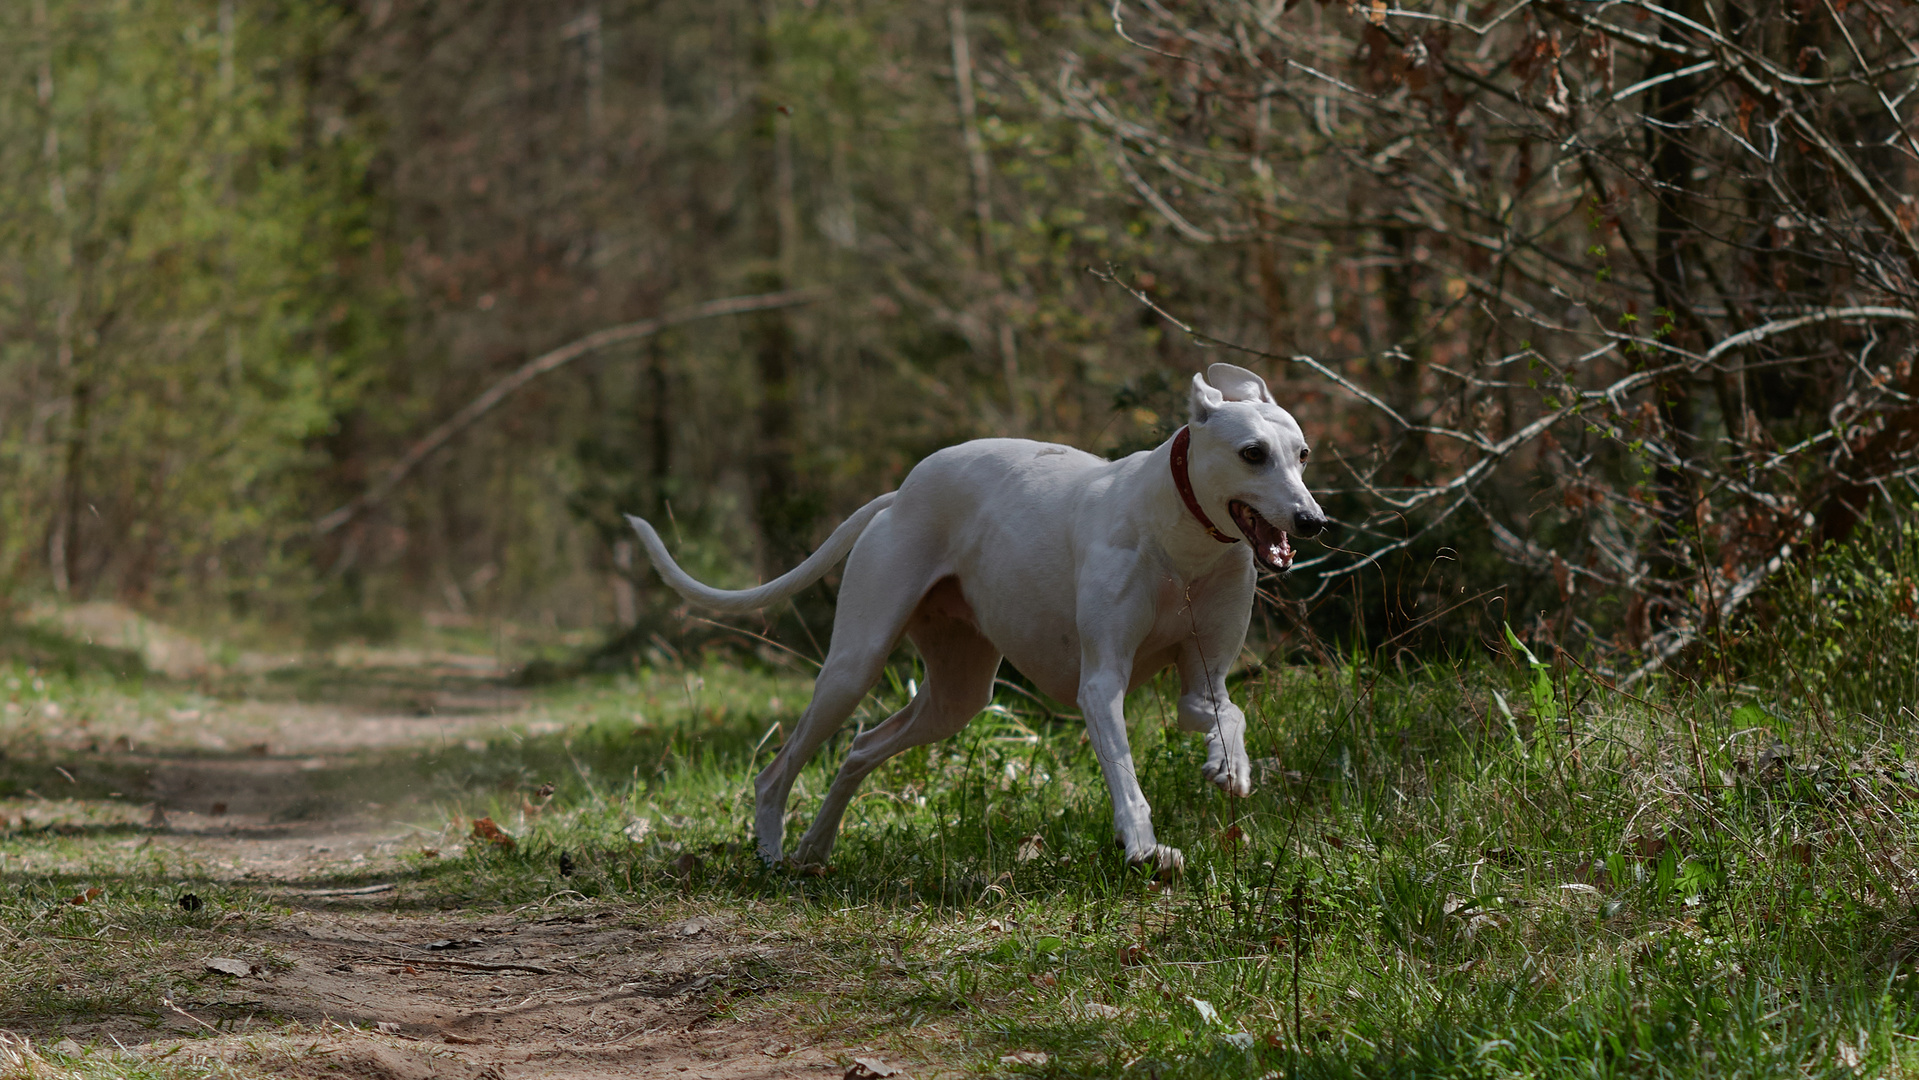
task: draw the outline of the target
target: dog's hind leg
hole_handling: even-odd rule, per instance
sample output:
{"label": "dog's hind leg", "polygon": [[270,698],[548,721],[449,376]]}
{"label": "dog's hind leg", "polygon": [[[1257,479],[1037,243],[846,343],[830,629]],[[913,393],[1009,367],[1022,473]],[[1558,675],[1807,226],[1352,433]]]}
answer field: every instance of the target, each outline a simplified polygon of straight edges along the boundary
{"label": "dog's hind leg", "polygon": [[915,616],[907,631],[925,660],[926,680],[909,703],[883,723],[861,734],[853,743],[812,824],[796,846],[794,859],[803,863],[825,863],[834,845],[842,816],[867,775],[885,761],[910,748],[938,741],[960,731],[991,702],[993,680],[1001,658],[1000,651],[967,621],[942,613],[939,594],[951,585],[950,578],[934,588]]}
{"label": "dog's hind leg", "polygon": [[840,728],[881,675],[886,660],[930,583],[924,558],[896,533],[890,513],[876,519],[856,546],[846,568],[826,660],[815,682],[813,697],[781,749],[756,778],[755,823],[758,850],[763,859],[776,863],[782,854],[785,808],[794,782],[822,744]]}

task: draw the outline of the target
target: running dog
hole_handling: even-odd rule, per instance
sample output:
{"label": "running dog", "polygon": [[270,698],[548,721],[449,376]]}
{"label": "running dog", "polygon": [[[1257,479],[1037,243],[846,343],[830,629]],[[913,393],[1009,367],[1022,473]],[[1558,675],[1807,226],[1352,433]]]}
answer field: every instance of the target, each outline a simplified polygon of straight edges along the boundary
{"label": "running dog", "polygon": [[810,703],[786,742],[755,780],[758,853],[771,863],[782,858],[785,806],[799,772],[870,691],[903,633],[925,660],[925,680],[907,706],[857,738],[792,858],[799,865],[823,864],[831,853],[843,814],[866,775],[894,754],[956,734],[990,703],[996,670],[1004,657],[1050,697],[1079,704],[1109,790],[1117,835],[1129,863],[1171,873],[1184,867],[1180,851],[1158,843],[1129,749],[1124,696],[1170,664],[1180,675],[1179,726],[1206,736],[1205,778],[1235,796],[1251,790],[1244,715],[1229,699],[1225,679],[1248,630],[1257,566],[1284,573],[1295,556],[1288,536],[1315,536],[1327,522],[1301,476],[1310,452],[1300,428],[1256,373],[1218,363],[1193,377],[1188,425],[1159,447],[1112,462],[1066,446],[1016,439],[979,439],[936,452],[915,467],[896,492],[879,496],[854,513],[802,565],[758,588],[725,592],[699,583],[675,564],[656,531],[644,520],[628,516],[660,576],[690,602],[726,612],[753,612],[787,599],[848,557],[829,648]]}

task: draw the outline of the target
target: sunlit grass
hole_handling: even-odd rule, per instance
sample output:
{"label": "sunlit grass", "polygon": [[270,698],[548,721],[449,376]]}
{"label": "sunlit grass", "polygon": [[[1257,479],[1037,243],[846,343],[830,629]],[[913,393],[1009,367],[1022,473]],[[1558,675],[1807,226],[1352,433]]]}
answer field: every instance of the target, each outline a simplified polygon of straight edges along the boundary
{"label": "sunlit grass", "polygon": [[[1168,728],[1165,684],[1134,697],[1134,748],[1162,839],[1186,850],[1185,878],[1162,884],[1126,870],[1113,847],[1105,789],[1076,722],[1051,719],[1011,692],[956,740],[905,755],[875,773],[847,818],[830,875],[806,876],[760,867],[747,837],[750,774],[776,744],[741,718],[696,721],[667,738],[654,767],[586,772],[537,818],[514,817],[522,842],[512,854],[473,844],[460,860],[426,870],[503,903],[569,889],[592,896],[771,906],[798,932],[836,943],[867,975],[821,1000],[826,1017],[961,1034],[986,1063],[1023,1048],[1049,1053],[1051,1071],[1087,1075],[1439,1074],[1784,1075],[1886,1068],[1915,1026],[1906,977],[1914,773],[1866,726],[1809,736],[1785,703],[1674,683],[1632,697],[1548,668],[1553,694],[1538,695],[1541,668],[1475,663],[1390,676],[1361,666],[1273,670],[1245,684],[1262,783],[1252,797],[1234,801],[1199,781],[1200,745]],[[808,769],[791,808],[803,820],[829,781],[838,746]],[[903,700],[888,686],[878,707]],[[576,870],[558,876],[559,851]]]}
{"label": "sunlit grass", "polygon": [[[1824,648],[1795,630],[1744,644],[1775,660],[1745,681],[1660,678],[1626,693],[1564,658],[1532,663],[1518,642],[1478,660],[1382,670],[1361,653],[1336,663],[1263,669],[1240,683],[1258,790],[1233,800],[1200,779],[1201,744],[1172,727],[1173,684],[1162,678],[1129,701],[1134,753],[1161,839],[1185,850],[1185,876],[1162,882],[1126,869],[1114,845],[1106,791],[1080,725],[1011,687],[959,737],[903,755],[874,773],[848,815],[828,874],[762,867],[750,845],[751,778],[786,735],[809,694],[804,672],[727,666],[649,668],[542,688],[499,734],[368,758],[340,782],[409,791],[418,847],[376,873],[399,884],[393,907],[513,908],[568,898],[655,920],[704,911],[732,911],[758,936],[804,944],[805,970],[760,972],[725,1008],[986,1072],[1080,1076],[1849,1076],[1906,1072],[1919,1036],[1911,976],[1919,935],[1911,901],[1919,878],[1919,770],[1901,714],[1903,690],[1851,686],[1845,664],[1806,678]],[[180,888],[199,889],[212,911],[269,914],[274,904],[255,889],[133,850],[138,823],[104,819],[87,829],[18,824],[6,838],[0,922],[13,937],[58,932],[5,958],[10,1015],[58,1025],[59,1017],[149,1007],[156,990],[130,974],[153,969],[170,933],[224,927],[176,907]],[[789,837],[804,828],[853,734],[905,703],[917,672],[899,665],[796,786]],[[74,684],[76,708],[171,708],[166,690]],[[487,816],[515,839],[510,850],[470,835],[472,819]],[[96,879],[109,887],[97,904],[63,901]],[[115,949],[85,943],[106,933],[132,943]]]}

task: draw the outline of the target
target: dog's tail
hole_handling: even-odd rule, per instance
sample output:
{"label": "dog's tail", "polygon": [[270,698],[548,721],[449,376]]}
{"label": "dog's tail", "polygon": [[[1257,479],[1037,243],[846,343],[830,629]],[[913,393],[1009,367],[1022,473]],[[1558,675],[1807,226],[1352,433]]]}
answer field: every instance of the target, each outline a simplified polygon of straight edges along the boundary
{"label": "dog's tail", "polygon": [[736,614],[760,610],[785,600],[819,579],[846,555],[875,516],[893,502],[897,491],[879,496],[862,507],[839,526],[822,546],[797,567],[772,581],[751,589],[739,590],[722,590],[705,585],[689,575],[673,560],[655,529],[647,521],[632,515],[626,517],[636,531],[651,561],[663,580],[689,601],[723,612]]}

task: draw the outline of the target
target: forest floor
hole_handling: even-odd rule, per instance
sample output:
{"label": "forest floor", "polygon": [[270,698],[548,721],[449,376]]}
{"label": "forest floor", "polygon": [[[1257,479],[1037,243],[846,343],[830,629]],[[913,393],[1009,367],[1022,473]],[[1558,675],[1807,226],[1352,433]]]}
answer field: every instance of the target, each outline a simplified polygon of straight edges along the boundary
{"label": "forest floor", "polygon": [[[200,1077],[853,1077],[1011,1076],[1180,1078],[1805,1077],[1919,1076],[1919,754],[1900,698],[1818,641],[1782,638],[1767,647],[1791,685],[1675,676],[1623,690],[1568,656],[1544,663],[1519,644],[1461,661],[1309,656],[1243,667],[1231,690],[1246,712],[1256,789],[1236,800],[1200,780],[1204,744],[1177,729],[1178,685],[1163,676],[1128,697],[1133,757],[1160,839],[1185,851],[1185,874],[1165,880],[1127,869],[1115,852],[1106,786],[1079,719],[1006,679],[996,701],[959,734],[879,767],[849,809],[829,868],[763,867],[751,846],[752,776],[790,731],[811,690],[807,670],[770,657],[650,655],[624,670],[527,686],[477,642],[260,656],[206,647],[151,626],[131,635],[100,610],[0,634],[0,1080]],[[924,673],[904,654],[795,784],[786,829],[803,830],[853,734],[905,705]],[[1910,656],[1911,621],[1902,615],[1874,648]]]}
{"label": "forest floor", "polygon": [[[12,1006],[0,1002],[0,1075],[57,1075],[135,1075],[209,1072],[292,1077],[838,1077],[900,1054],[858,1039],[858,1017],[812,1023],[771,985],[753,985],[756,973],[803,987],[815,960],[807,944],[728,905],[593,899],[567,889],[517,903],[453,896],[420,881],[422,865],[457,857],[473,837],[456,792],[432,791],[412,763],[451,748],[482,756],[488,743],[562,734],[564,727],[490,657],[441,652],[361,649],[255,668],[250,677],[189,679],[116,693],[84,679],[54,688],[32,666],[15,671],[7,720],[33,744],[0,759],[0,872],[22,900],[0,924]],[[532,782],[484,785],[525,816],[546,800]],[[98,916],[85,927],[64,925],[81,914]],[[921,1052],[914,1075],[932,1075]]]}

